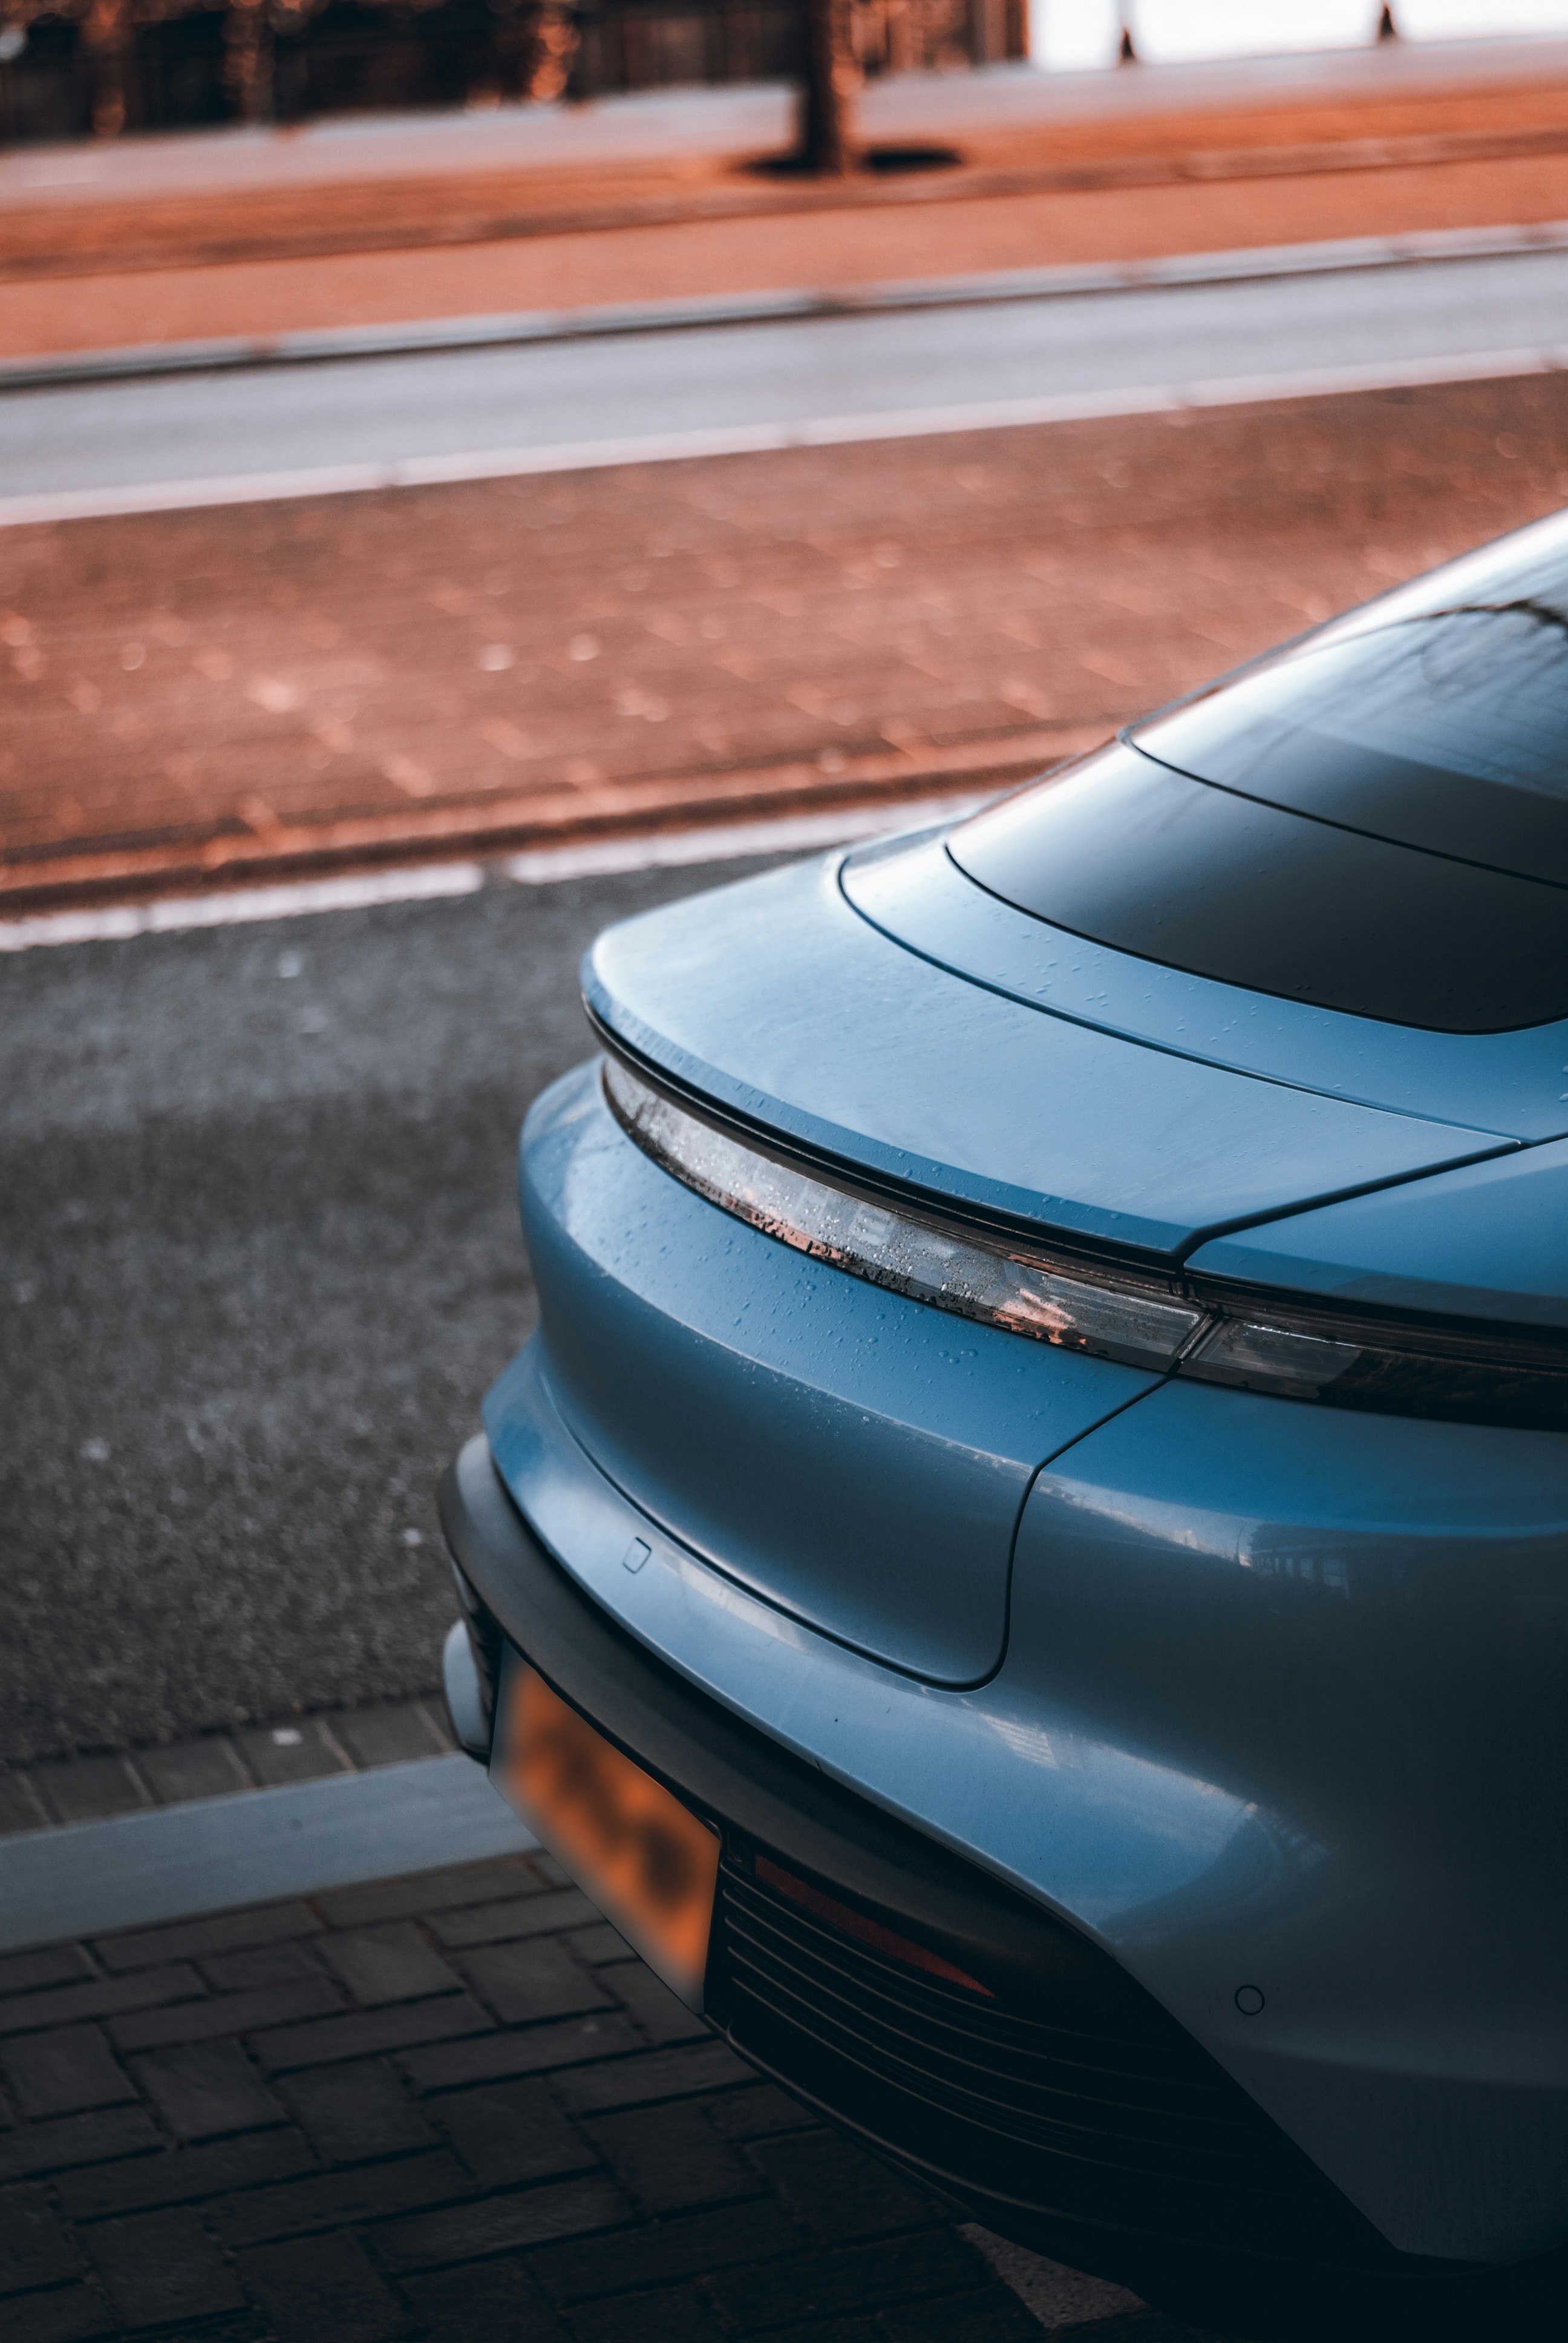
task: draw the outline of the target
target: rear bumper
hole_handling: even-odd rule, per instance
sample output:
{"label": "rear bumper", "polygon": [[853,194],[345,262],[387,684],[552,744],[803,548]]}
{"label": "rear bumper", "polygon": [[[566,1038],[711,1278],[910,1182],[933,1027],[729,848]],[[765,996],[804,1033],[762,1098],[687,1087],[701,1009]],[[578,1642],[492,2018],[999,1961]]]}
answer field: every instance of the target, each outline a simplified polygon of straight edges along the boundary
{"label": "rear bumper", "polygon": [[469,1443],[441,1485],[441,1519],[484,1634],[530,1661],[572,1704],[720,1831],[724,1851],[705,2000],[712,2021],[750,2061],[1002,2232],[1146,2287],[1181,2263],[1247,2268],[1280,2261],[1417,2275],[1435,2268],[1396,2254],[1229,2076],[1101,1946],[978,1866],[832,1780],[697,1689],[616,1623],[549,1554],[508,1495],[482,1436]]}

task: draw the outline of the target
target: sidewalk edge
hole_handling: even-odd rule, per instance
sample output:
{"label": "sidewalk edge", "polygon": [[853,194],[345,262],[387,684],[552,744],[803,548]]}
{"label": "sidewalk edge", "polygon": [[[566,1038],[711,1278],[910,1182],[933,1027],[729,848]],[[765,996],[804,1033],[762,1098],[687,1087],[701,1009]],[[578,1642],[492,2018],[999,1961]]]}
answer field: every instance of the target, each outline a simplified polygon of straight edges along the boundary
{"label": "sidewalk edge", "polygon": [[0,1839],[0,1951],[109,1933],[528,1851],[536,1844],[472,1760],[453,1755]]}

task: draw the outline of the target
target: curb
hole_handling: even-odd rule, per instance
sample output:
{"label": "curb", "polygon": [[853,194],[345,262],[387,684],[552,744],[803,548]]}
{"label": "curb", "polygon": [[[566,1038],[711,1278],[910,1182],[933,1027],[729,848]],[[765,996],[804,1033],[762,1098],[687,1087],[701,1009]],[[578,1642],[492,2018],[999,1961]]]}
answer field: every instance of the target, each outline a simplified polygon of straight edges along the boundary
{"label": "curb", "polygon": [[529,1851],[536,1843],[470,1758],[455,1755],[27,1834],[0,1841],[0,1951],[90,1936]]}
{"label": "curb", "polygon": [[822,289],[805,288],[642,304],[608,304],[574,310],[528,311],[399,324],[115,347],[68,356],[0,360],[0,394],[217,372],[247,371],[756,325],[1023,303],[1529,256],[1568,249],[1568,220],[1528,227],[1453,230],[1168,256],[1111,265],[1082,264]]}

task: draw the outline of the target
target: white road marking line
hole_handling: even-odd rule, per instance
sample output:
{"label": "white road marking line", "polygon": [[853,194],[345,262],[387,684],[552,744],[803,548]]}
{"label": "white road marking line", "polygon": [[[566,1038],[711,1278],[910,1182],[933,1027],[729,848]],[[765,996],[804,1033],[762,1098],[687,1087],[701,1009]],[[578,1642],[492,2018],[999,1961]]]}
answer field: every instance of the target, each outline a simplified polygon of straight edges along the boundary
{"label": "white road marking line", "polygon": [[481,480],[968,432],[1550,373],[1568,369],[1568,346],[1556,346],[1199,380],[1185,383],[829,417],[310,468],[0,498],[0,528],[434,486]]}
{"label": "white road marking line", "polygon": [[468,895],[497,877],[531,887],[579,878],[685,867],[791,850],[805,851],[957,818],[996,792],[971,792],[688,830],[578,841],[503,856],[487,867],[472,860],[373,871],[295,883],[160,898],[142,902],[0,920],[0,953],[94,941],[127,940],[142,935],[256,922],[380,905]]}
{"label": "white road marking line", "polygon": [[97,909],[39,914],[0,922],[0,953],[87,941],[128,940],[141,935],[290,918],[382,904],[468,895],[484,886],[486,874],[481,865],[470,860],[344,875],[312,881],[158,899]]}
{"label": "white road marking line", "polygon": [[807,851],[956,818],[995,794],[995,790],[823,812],[673,832],[594,840],[527,851],[508,857],[501,866],[508,877],[521,884],[547,884],[578,877],[615,874],[657,868],[674,868],[790,850]]}

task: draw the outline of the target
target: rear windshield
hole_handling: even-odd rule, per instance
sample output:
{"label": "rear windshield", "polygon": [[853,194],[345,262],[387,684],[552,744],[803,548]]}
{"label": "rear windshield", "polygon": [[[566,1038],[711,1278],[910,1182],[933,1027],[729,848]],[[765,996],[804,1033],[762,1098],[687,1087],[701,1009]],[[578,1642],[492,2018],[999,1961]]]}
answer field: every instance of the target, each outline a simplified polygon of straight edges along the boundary
{"label": "rear windshield", "polygon": [[1490,608],[1462,608],[1410,618],[1274,662],[1132,731],[1131,737],[1146,753],[1200,779],[1377,835],[1531,877],[1568,884],[1568,617],[1540,604],[1523,601]]}
{"label": "rear windshield", "polygon": [[1236,984],[1394,1022],[1463,1032],[1518,1027],[1568,1016],[1568,524],[1557,520],[1442,570],[1133,729],[1121,744],[960,827],[950,842],[954,859],[973,879],[1038,917],[1138,955]]}

